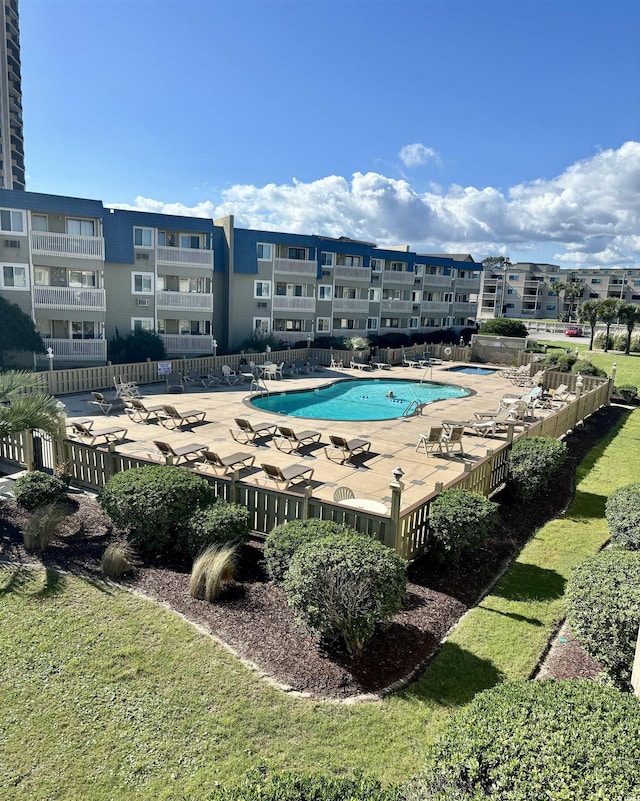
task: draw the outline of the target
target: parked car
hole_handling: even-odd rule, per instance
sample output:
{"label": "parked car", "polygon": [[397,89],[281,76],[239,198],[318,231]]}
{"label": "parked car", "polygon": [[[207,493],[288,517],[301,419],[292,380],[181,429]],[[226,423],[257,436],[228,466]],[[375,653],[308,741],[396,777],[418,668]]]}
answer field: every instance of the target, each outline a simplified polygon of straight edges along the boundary
{"label": "parked car", "polygon": [[571,326],[565,330],[565,336],[570,337],[579,337],[583,336],[583,329],[580,327]]}

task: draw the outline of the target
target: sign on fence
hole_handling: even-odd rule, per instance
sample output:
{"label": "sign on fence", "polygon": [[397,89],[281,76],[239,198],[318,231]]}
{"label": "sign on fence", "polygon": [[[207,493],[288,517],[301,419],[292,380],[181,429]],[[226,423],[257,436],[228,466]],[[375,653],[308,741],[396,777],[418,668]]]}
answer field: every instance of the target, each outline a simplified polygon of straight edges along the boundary
{"label": "sign on fence", "polygon": [[167,375],[171,373],[172,369],[172,362],[158,362],[157,369],[158,375]]}

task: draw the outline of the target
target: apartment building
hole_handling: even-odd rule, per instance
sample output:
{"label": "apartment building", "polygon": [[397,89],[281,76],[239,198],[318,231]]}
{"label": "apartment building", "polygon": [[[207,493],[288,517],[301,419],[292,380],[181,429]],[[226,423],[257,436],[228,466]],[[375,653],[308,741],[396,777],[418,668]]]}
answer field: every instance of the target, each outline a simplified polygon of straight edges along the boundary
{"label": "apartment building", "polygon": [[0,189],[0,293],[30,315],[51,351],[56,365],[105,363],[107,342],[117,331],[123,335],[139,327],[159,333],[170,357],[211,354],[216,342],[221,349],[237,349],[251,331],[271,332],[288,344],[324,336],[363,336],[393,332],[407,333],[474,324],[482,268],[469,255],[417,254],[406,248],[392,250],[356,240],[235,228],[233,216],[218,220],[108,209],[99,201]]}
{"label": "apartment building", "polygon": [[[522,319],[549,319],[562,318],[568,315],[575,317],[577,308],[584,300],[615,298],[631,303],[640,302],[640,269],[616,268],[598,268],[566,269],[552,264],[516,263],[502,270],[487,270],[482,273],[478,318],[483,319],[501,316]],[[582,286],[582,295],[578,298],[572,299],[562,292],[558,296],[553,288],[556,283],[566,284],[577,283]]]}
{"label": "apartment building", "polygon": [[18,0],[4,0],[0,5],[0,19],[3,35],[0,35],[0,188],[23,190],[25,185],[24,147],[23,132],[21,70],[20,53]]}

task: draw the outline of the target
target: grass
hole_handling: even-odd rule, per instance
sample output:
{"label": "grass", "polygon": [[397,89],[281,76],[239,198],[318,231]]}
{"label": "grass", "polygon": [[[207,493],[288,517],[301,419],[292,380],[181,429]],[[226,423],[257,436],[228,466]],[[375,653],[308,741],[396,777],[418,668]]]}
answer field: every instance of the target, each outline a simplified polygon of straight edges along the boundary
{"label": "grass", "polygon": [[580,342],[573,340],[567,340],[567,344],[556,341],[540,341],[540,344],[547,344],[548,354],[558,350],[564,351],[569,348],[575,351],[576,347],[580,352],[580,357],[588,360],[611,376],[613,363],[616,363],[616,376],[615,381],[616,385],[632,384],[640,388],[640,354],[632,354],[628,356],[619,352],[588,351],[588,342]]}
{"label": "grass", "polygon": [[345,774],[359,769],[386,782],[403,780],[421,768],[423,752],[455,707],[467,702],[476,692],[505,678],[527,677],[544,648],[550,631],[563,613],[561,593],[572,566],[598,547],[608,536],[601,517],[607,493],[629,481],[640,436],[640,411],[635,411],[581,465],[576,499],[566,516],[544,527],[522,552],[513,567],[481,605],[465,618],[420,680],[402,692],[377,703],[346,706],[295,698],[266,684],[219,645],[165,609],[124,591],[48,570],[19,568],[0,571],[0,801],[52,798],[87,801],[205,797],[217,781],[226,784],[262,762],[270,768]]}

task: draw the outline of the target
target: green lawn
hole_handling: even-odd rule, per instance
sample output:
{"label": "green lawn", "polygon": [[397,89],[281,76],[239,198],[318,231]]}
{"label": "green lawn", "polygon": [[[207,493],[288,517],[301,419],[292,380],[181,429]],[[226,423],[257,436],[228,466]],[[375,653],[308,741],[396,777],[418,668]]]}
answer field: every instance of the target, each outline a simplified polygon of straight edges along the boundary
{"label": "green lawn", "polygon": [[613,364],[616,363],[616,385],[632,384],[640,388],[640,354],[632,354],[628,356],[618,352],[611,352],[605,353],[600,350],[588,351],[588,341],[580,340],[581,341],[567,339],[567,343],[555,341],[540,341],[540,344],[547,344],[548,354],[558,350],[565,351],[568,347],[573,350],[578,349],[582,358],[586,359],[605,371],[611,377]]}
{"label": "green lawn", "polygon": [[606,494],[636,477],[630,474],[640,436],[640,411],[635,412],[582,464],[575,503],[563,518],[543,528],[522,552],[514,566],[480,606],[468,614],[419,681],[402,692],[381,702],[346,706],[299,699],[268,686],[219,645],[166,610],[136,596],[81,579],[37,570],[0,572],[0,800],[71,799],[180,799],[188,792],[199,798],[218,781],[226,783],[262,761],[272,769],[317,770],[339,774],[359,769],[387,781],[401,780],[420,769],[423,750],[453,710],[479,690],[505,678],[528,677],[562,611],[561,592],[571,567],[602,544],[607,534],[601,519]]}

